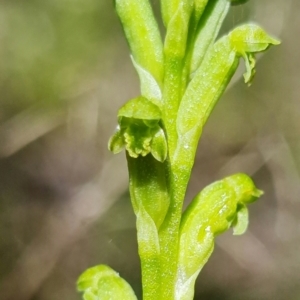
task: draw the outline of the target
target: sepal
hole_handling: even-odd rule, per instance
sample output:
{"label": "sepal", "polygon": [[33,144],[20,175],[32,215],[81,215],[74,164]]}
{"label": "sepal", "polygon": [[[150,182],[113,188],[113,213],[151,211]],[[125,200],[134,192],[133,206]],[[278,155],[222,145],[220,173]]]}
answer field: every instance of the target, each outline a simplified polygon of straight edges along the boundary
{"label": "sepal", "polygon": [[167,157],[167,144],[165,135],[163,129],[159,128],[156,132],[152,140],[151,149],[151,153],[155,159],[161,162],[165,161]]}
{"label": "sepal", "polygon": [[84,300],[121,300],[119,299],[128,300],[137,300],[137,299],[132,289],[128,283],[124,279],[119,276],[119,274],[109,267],[105,265],[99,265],[88,269],[78,277],[77,286],[78,291],[83,292],[83,296]]}
{"label": "sepal", "polygon": [[115,132],[110,138],[108,144],[108,146],[109,150],[115,154],[116,154],[122,151],[122,150],[125,146],[125,142],[123,138],[123,134],[124,134],[121,129],[119,125],[118,125]]}
{"label": "sepal", "polygon": [[237,207],[236,217],[232,224],[233,230],[233,235],[240,235],[244,234],[248,227],[249,220],[249,216],[248,209],[245,205],[241,204]]}

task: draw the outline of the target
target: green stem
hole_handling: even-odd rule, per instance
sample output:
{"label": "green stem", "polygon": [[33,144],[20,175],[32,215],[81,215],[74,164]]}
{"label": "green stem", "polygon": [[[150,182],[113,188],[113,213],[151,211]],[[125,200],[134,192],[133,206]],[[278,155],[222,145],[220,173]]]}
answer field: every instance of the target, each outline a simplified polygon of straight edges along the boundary
{"label": "green stem", "polygon": [[174,165],[171,167],[170,178],[170,184],[171,202],[167,216],[159,231],[160,246],[161,252],[161,279],[162,293],[160,299],[169,300],[175,300],[178,262],[179,232],[182,211],[182,207],[189,177],[190,174],[184,173],[180,167]]}

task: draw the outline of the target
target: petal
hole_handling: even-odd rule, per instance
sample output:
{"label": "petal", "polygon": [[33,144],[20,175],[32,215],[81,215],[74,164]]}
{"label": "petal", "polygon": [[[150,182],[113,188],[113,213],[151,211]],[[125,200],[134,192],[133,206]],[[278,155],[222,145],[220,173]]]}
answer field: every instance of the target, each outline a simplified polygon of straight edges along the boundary
{"label": "petal", "polygon": [[125,145],[124,139],[123,137],[123,133],[119,126],[117,126],[117,130],[116,131],[111,137],[109,140],[108,145],[108,149],[115,154],[116,154],[122,151],[122,150]]}
{"label": "petal", "polygon": [[159,161],[162,162],[166,160],[167,156],[167,143],[166,138],[164,132],[162,128],[159,128],[159,129],[154,136],[152,140],[151,147],[151,152],[154,158]]}

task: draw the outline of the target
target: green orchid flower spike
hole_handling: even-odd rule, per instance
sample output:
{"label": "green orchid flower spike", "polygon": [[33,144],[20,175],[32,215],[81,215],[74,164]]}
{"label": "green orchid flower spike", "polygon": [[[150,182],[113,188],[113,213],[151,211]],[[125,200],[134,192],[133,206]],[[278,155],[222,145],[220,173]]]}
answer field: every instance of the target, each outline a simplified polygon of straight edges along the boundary
{"label": "green orchid flower spike", "polygon": [[[115,7],[124,29],[131,53],[131,58],[140,80],[140,96],[126,102],[118,111],[117,128],[109,141],[109,149],[114,153],[118,153],[125,149],[129,174],[129,187],[133,209],[136,216],[138,247],[142,271],[143,300],[193,300],[195,280],[212,253],[216,236],[231,228],[234,235],[243,234],[247,229],[249,218],[248,205],[258,199],[262,194],[248,175],[239,173],[220,180],[204,188],[193,200],[183,213],[182,209],[186,191],[194,163],[196,151],[204,126],[235,72],[241,59],[245,62],[244,80],[247,85],[251,84],[255,74],[255,54],[279,44],[278,40],[270,36],[256,24],[243,24],[218,39],[220,28],[231,6],[245,4],[248,0],[161,0],[162,21],[165,27],[165,34],[163,39],[154,15],[151,4],[148,0],[115,0]],[[132,290],[116,272],[103,264],[83,272],[78,281],[78,290],[83,292],[84,299],[137,299]]]}

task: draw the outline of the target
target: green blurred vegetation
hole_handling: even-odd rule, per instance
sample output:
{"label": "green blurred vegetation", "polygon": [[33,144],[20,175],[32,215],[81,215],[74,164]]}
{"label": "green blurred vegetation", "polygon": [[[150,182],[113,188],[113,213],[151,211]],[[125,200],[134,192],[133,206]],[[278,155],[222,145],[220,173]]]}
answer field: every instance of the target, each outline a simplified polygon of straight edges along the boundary
{"label": "green blurred vegetation", "polygon": [[[128,49],[120,25],[113,8],[113,1],[97,0],[2,0],[0,4],[0,269],[0,298],[4,300],[80,300],[75,288],[76,277],[86,268],[101,263],[110,265],[129,281],[140,296],[140,273],[136,246],[134,220],[127,193],[127,178],[124,156],[111,156],[107,149],[107,141],[116,124],[116,113],[120,105],[130,98],[138,95],[138,81],[130,61]],[[265,191],[265,197],[251,208],[250,231],[244,236],[237,239],[228,234],[218,239],[215,253],[198,280],[196,299],[249,300],[300,300],[299,274],[300,262],[299,216],[300,212],[300,130],[299,117],[300,109],[299,94],[300,62],[298,52],[300,2],[295,0],[249,1],[246,5],[233,7],[222,32],[246,20],[254,20],[283,41],[282,45],[273,49],[259,60],[253,87],[247,88],[240,78],[242,70],[215,110],[204,132],[187,198],[190,199],[206,184],[235,172],[246,172],[253,176],[259,188]],[[158,12],[159,0],[152,2]]]}
{"label": "green blurred vegetation", "polygon": [[99,16],[102,10],[105,9],[102,1],[89,0],[85,1],[70,1],[66,0],[58,1],[49,0],[37,1],[4,1],[0,4],[1,8],[1,72],[1,89],[6,97],[2,101],[5,109],[12,113],[33,104],[60,105],[65,99],[65,94],[72,92],[72,88],[82,80],[86,75],[92,71],[96,61],[100,59],[107,28],[107,19],[100,20]]}

